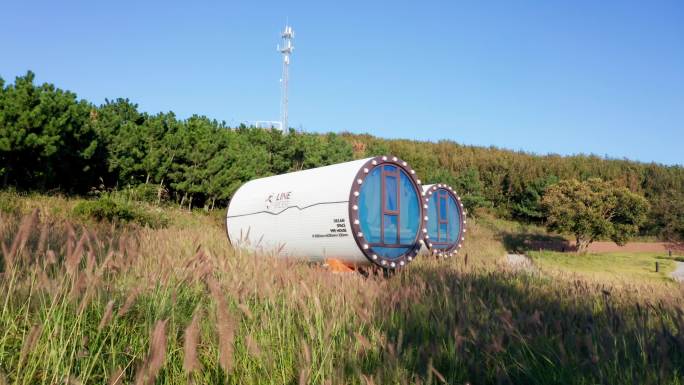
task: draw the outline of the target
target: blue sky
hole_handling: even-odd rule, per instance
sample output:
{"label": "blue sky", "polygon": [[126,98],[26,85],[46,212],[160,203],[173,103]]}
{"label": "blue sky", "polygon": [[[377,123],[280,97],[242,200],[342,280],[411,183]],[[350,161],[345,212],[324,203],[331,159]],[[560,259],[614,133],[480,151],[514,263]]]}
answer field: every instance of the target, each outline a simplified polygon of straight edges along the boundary
{"label": "blue sky", "polygon": [[445,2],[420,1],[268,2],[26,1],[0,4],[0,76],[9,82],[31,68],[40,82],[51,82],[99,105],[106,98],[128,97],[146,112],[173,111],[182,118],[199,113],[234,125],[244,121],[278,119],[281,59],[275,48],[287,17],[296,31],[295,50],[291,66],[290,126],[308,131],[367,132],[381,137],[435,140],[448,139],[465,144],[494,146],[537,153],[587,153],[671,164],[684,164],[684,1],[541,1]]}

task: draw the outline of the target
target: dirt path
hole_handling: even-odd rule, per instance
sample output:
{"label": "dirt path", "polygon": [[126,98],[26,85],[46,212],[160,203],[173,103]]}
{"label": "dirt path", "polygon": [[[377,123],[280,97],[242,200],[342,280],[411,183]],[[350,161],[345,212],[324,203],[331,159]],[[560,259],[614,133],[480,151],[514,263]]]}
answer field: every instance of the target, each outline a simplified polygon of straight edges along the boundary
{"label": "dirt path", "polygon": [[530,258],[523,254],[506,254],[506,260],[508,264],[512,267],[522,270],[528,271],[532,271],[536,270],[535,267]]}
{"label": "dirt path", "polygon": [[673,271],[671,275],[672,277],[675,281],[684,282],[684,262],[675,261],[676,266],[675,271]]}

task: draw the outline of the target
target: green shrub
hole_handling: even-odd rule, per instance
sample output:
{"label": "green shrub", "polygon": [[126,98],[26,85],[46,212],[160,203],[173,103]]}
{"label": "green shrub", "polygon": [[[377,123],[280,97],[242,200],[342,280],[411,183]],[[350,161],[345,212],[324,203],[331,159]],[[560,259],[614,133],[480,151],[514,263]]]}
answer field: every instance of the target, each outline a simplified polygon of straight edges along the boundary
{"label": "green shrub", "polygon": [[118,196],[124,197],[125,199],[139,202],[143,202],[152,204],[156,204],[161,201],[164,202],[168,200],[168,192],[162,187],[156,184],[139,184],[141,185],[131,186],[115,193]]}
{"label": "green shrub", "polygon": [[7,214],[19,214],[21,206],[19,196],[16,192],[9,190],[11,191],[0,191],[0,212]]}
{"label": "green shrub", "polygon": [[93,219],[98,221],[123,222],[133,222],[145,226],[156,228],[165,227],[168,223],[168,219],[164,214],[160,213],[152,212],[139,205],[126,200],[108,195],[103,195],[95,200],[82,201],[75,205],[73,211],[76,216],[83,218]]}

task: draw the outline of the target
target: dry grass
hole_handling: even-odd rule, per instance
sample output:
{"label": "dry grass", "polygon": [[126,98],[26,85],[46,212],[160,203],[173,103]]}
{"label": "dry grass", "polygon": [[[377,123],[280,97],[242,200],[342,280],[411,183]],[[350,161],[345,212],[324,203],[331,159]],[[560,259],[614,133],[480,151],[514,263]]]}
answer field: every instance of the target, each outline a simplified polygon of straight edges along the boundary
{"label": "dry grass", "polygon": [[184,352],[183,369],[189,374],[201,370],[202,366],[198,358],[198,347],[200,335],[199,323],[200,321],[200,312],[196,311],[193,316],[192,320],[185,330],[184,337]]}
{"label": "dry grass", "polygon": [[0,217],[1,266],[0,289],[6,295],[0,303],[0,380],[13,384],[54,383],[231,383],[235,384],[288,383],[518,383],[541,384],[628,383],[681,383],[684,360],[684,290],[680,285],[637,283],[617,288],[602,283],[570,277],[517,273],[499,263],[503,248],[488,228],[470,220],[466,248],[453,260],[439,261],[422,259],[390,278],[331,274],[318,266],[272,259],[229,248],[222,226],[210,216],[192,215],[161,230],[100,224],[78,224],[41,210],[25,217],[7,215]]}
{"label": "dry grass", "polygon": [[148,357],[141,367],[137,371],[135,385],[153,384],[164,362],[166,354],[167,346],[166,327],[167,329],[167,320],[162,321],[157,321],[150,335],[150,344]]}

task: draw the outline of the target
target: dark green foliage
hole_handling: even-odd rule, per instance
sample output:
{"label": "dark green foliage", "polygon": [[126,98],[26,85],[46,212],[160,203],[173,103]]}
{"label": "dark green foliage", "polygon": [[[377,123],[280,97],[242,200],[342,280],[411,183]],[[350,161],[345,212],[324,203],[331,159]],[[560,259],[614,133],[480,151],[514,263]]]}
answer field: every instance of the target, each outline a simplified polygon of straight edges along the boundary
{"label": "dark green foliage", "polygon": [[5,185],[11,184],[20,188],[37,188],[43,190],[58,188],[68,192],[84,191],[90,186],[97,184],[97,178],[104,170],[105,150],[92,123],[96,112],[93,106],[84,101],[78,101],[75,94],[58,89],[49,83],[38,86],[33,85],[34,74],[29,72],[23,77],[18,77],[14,84],[3,88],[0,97],[0,176]]}
{"label": "dark green foliage", "polygon": [[125,99],[107,100],[102,106],[95,106],[49,84],[35,85],[33,72],[8,85],[0,78],[0,187],[12,186],[19,190],[58,191],[74,194],[85,194],[92,190],[117,190],[145,186],[142,200],[149,202],[171,201],[187,208],[225,206],[240,184],[255,178],[326,165],[375,155],[392,154],[407,160],[426,183],[444,182],[455,186],[467,209],[488,208],[503,217],[539,223],[544,220],[539,201],[546,188],[560,180],[600,178],[646,197],[652,207],[642,233],[670,239],[684,238],[684,168],[581,155],[566,157],[555,155],[541,156],[492,148],[465,146],[449,141],[429,142],[406,140],[388,140],[365,134],[320,134],[266,130],[243,126],[233,129],[220,122],[201,116],[179,121],[172,112],[152,115],[138,111],[138,106]]}
{"label": "dark green foliage", "polygon": [[513,202],[511,206],[511,212],[516,218],[528,221],[540,221],[545,217],[541,205],[542,197],[549,186],[558,183],[558,178],[553,175],[548,176],[543,178],[539,178],[526,185],[523,191],[520,192],[513,197]]}
{"label": "dark green foliage", "polygon": [[454,181],[453,186],[458,192],[466,208],[473,209],[479,207],[486,207],[491,205],[484,196],[483,186],[479,176],[479,172],[475,168],[470,168],[459,175]]}
{"label": "dark green foliage", "polygon": [[647,202],[643,197],[631,192],[626,187],[617,187],[598,178],[593,178],[583,182],[572,179],[562,181],[548,189],[542,200],[542,206],[545,212],[547,226],[550,231],[575,235],[578,251],[584,251],[593,241],[603,239],[610,239],[619,245],[624,245],[628,238],[637,234],[646,217],[649,207]]}
{"label": "dark green foliage", "polygon": [[74,214],[79,217],[87,219],[93,219],[97,221],[122,222],[131,222],[150,227],[155,228],[165,227],[168,223],[168,218],[160,212],[153,212],[142,207],[138,204],[109,194],[105,194],[95,200],[81,201],[73,208]]}
{"label": "dark green foliage", "polygon": [[168,197],[168,194],[166,190],[159,186],[154,184],[141,184],[117,191],[116,195],[130,201],[147,203],[152,204],[159,204],[166,201]]}
{"label": "dark green foliage", "polygon": [[650,217],[651,219],[647,225],[646,231],[651,234],[659,234],[662,238],[670,240],[684,239],[684,194],[679,190],[672,189],[666,190],[660,194],[653,194],[647,195],[651,204],[651,210]]}

